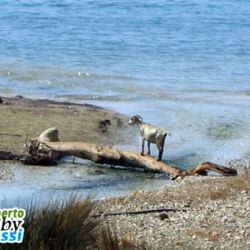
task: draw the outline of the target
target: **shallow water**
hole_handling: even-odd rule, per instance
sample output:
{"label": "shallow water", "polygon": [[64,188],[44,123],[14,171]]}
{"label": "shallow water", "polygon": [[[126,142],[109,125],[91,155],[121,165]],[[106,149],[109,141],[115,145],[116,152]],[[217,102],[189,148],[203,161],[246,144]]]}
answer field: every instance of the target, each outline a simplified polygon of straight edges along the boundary
{"label": "shallow water", "polygon": [[[250,77],[249,73],[250,63],[250,21],[249,17],[250,5],[247,1],[203,1],[188,0],[156,1],[93,1],[57,0],[52,2],[47,0],[31,1],[22,0],[18,1],[3,0],[0,4],[1,11],[0,22],[0,95],[11,96],[19,94],[36,98],[49,98],[57,100],[67,100],[82,103],[86,102],[108,107],[128,115],[139,114],[147,121],[167,129],[172,133],[172,137],[167,138],[164,160],[171,163],[187,168],[204,161],[211,161],[222,164],[236,158],[245,157],[250,146],[250,95]],[[9,198],[15,193],[22,195],[44,194],[55,187],[53,171],[62,171],[57,183],[64,183],[58,193],[73,189],[71,177],[79,171],[84,171],[80,174],[91,181],[92,189],[82,179],[76,191],[83,194],[94,193],[98,197],[123,194],[118,184],[124,174],[107,170],[104,183],[108,183],[108,177],[113,178],[112,185],[99,188],[97,184],[100,176],[95,176],[86,170],[84,165],[75,168],[69,165],[61,170],[52,168],[49,179],[52,186],[46,184],[46,179],[35,181],[25,179],[27,170],[35,179],[36,173],[40,171],[44,174],[45,168],[30,169],[14,167],[13,170],[20,181],[21,191],[16,183],[0,184],[6,187],[13,184],[13,191],[9,190]],[[128,191],[148,186],[143,182],[149,177],[143,174],[134,179],[132,174],[126,173],[130,178],[124,185]],[[140,142],[138,137],[129,149],[138,150]],[[71,169],[72,175],[68,175],[67,168]],[[149,185],[154,186],[158,178]],[[42,186],[41,190],[35,186]]]}
{"label": "shallow water", "polygon": [[32,200],[35,203],[43,203],[51,199],[65,199],[76,195],[80,200],[89,196],[93,199],[100,199],[104,197],[117,196],[126,195],[133,191],[144,189],[149,190],[160,188],[164,185],[170,185],[170,182],[166,182],[168,178],[163,174],[146,174],[143,172],[132,172],[121,169],[114,169],[99,167],[86,161],[76,161],[74,165],[69,160],[56,167],[23,166],[18,164],[1,163],[1,170],[6,172],[6,175],[11,177],[4,181],[5,180],[0,181],[1,192],[0,197],[0,207],[5,204],[12,205],[26,205],[28,201]]}

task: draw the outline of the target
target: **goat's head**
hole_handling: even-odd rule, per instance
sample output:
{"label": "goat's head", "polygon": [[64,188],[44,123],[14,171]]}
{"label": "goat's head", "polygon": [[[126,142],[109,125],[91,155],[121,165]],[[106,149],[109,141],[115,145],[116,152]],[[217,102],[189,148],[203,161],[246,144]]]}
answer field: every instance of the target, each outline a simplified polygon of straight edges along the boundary
{"label": "goat's head", "polygon": [[143,122],[143,118],[141,116],[137,115],[133,116],[132,116],[129,121],[129,124],[132,125],[137,124]]}

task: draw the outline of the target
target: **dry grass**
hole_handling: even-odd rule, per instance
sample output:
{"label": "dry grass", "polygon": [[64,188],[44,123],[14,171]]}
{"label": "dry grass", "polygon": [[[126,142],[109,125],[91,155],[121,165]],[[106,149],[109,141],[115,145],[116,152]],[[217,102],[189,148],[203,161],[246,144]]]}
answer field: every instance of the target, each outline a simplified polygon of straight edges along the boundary
{"label": "dry grass", "polygon": [[94,204],[91,200],[79,201],[76,197],[72,197],[65,201],[55,200],[42,207],[39,207],[31,202],[26,208],[26,215],[24,227],[25,232],[22,244],[0,244],[0,249],[9,250],[89,250],[95,249],[106,250],[133,250],[138,249],[129,237],[125,236],[121,239],[118,238],[116,234],[112,232],[110,228],[104,228],[100,223],[100,221],[97,217],[90,215],[94,208]]}
{"label": "dry grass", "polygon": [[187,229],[186,231],[187,235],[192,236],[190,237],[205,238],[210,241],[218,241],[221,239],[221,235],[218,232],[214,231],[205,231],[197,230]]}
{"label": "dry grass", "polygon": [[134,244],[130,236],[131,235],[127,235],[123,236],[121,240],[119,240],[118,236],[112,232],[110,228],[102,228],[100,232],[100,240],[98,245],[98,249],[105,250],[135,250],[140,248]]}
{"label": "dry grass", "polygon": [[98,222],[92,218],[91,220],[89,216],[94,204],[88,199],[83,202],[77,201],[76,197],[65,202],[59,201],[54,201],[41,208],[31,203],[26,209],[27,213],[24,226],[25,231],[23,243],[19,244],[8,244],[4,246],[0,246],[0,249],[40,250],[57,249],[82,250],[87,249],[86,247],[95,241],[93,237],[92,233]]}

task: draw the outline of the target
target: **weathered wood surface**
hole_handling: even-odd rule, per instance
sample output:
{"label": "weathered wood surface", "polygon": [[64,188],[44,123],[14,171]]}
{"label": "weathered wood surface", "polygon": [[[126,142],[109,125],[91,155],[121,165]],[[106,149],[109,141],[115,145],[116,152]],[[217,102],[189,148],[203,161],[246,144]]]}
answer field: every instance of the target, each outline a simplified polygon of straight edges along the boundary
{"label": "weathered wood surface", "polygon": [[[194,169],[193,170],[194,174],[205,175],[203,174],[207,175],[206,171],[212,171],[221,174],[225,176],[228,176],[237,175],[237,171],[234,169],[223,166],[208,162],[203,162],[205,163],[200,164]],[[204,172],[205,170],[205,174]]]}
{"label": "weathered wood surface", "polygon": [[153,171],[158,171],[166,173],[170,175],[174,178],[180,177],[184,177],[190,175],[207,175],[207,171],[212,171],[216,172],[225,176],[230,176],[237,175],[237,171],[234,169],[208,162],[203,163],[192,169],[185,171],[180,168],[173,166],[161,161],[157,161],[157,160],[150,156],[143,156],[138,153],[128,151],[116,150],[112,148],[108,147],[102,147],[95,144],[76,142],[43,142],[39,144],[38,148],[38,153],[40,152],[43,154],[48,155],[53,159],[59,159],[65,156],[73,156],[92,161],[96,163],[103,164],[136,168],[140,168]]}
{"label": "weathered wood surface", "polygon": [[95,144],[74,142],[46,142],[40,147],[44,150],[51,150],[60,156],[75,156],[84,159],[92,161],[96,163],[113,165],[118,166],[132,167],[137,168],[141,168],[151,170],[155,170],[167,173],[175,176],[181,174],[181,170],[177,168],[160,161],[156,161],[153,157],[147,156],[143,156],[138,153],[128,151],[116,150],[109,147],[102,147]]}

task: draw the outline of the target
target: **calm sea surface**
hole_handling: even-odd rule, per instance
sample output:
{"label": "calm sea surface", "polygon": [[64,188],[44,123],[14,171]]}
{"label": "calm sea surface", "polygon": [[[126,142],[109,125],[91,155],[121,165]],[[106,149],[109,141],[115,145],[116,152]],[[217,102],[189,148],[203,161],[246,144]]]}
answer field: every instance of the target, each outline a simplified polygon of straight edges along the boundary
{"label": "calm sea surface", "polygon": [[[173,136],[167,139],[164,160],[186,168],[203,161],[211,161],[224,164],[235,158],[249,159],[250,137],[250,2],[245,0],[234,0],[207,1],[203,0],[147,1],[115,1],[33,0],[1,0],[0,8],[0,95],[9,96],[20,94],[30,97],[93,103],[114,109],[129,115],[140,114],[146,120],[169,130]],[[111,172],[101,184],[110,183],[110,176],[115,176],[113,183],[119,182],[124,176]],[[142,176],[132,180],[132,186],[142,187],[146,177]],[[72,177],[64,168],[59,175],[70,183]],[[86,171],[79,176],[87,176],[95,183],[101,183]],[[25,182],[27,176],[17,172],[18,180]],[[110,188],[112,196],[117,191],[115,184]],[[50,182],[46,188],[53,189],[56,185]],[[79,190],[87,190],[86,186],[78,184]],[[138,149],[139,138],[135,142],[135,149]],[[98,196],[104,195],[100,189]],[[8,187],[12,184],[14,189],[15,182],[11,182]],[[131,182],[127,181],[126,188]]]}

